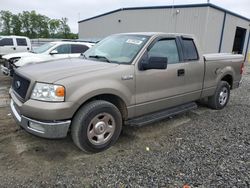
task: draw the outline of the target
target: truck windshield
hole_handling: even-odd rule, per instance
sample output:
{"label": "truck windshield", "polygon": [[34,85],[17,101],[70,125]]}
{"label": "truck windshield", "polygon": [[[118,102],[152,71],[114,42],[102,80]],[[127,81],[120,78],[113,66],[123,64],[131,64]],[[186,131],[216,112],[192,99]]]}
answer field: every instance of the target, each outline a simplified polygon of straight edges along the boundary
{"label": "truck windshield", "polygon": [[56,45],[53,43],[48,43],[46,44],[45,44],[41,46],[34,49],[33,50],[33,51],[31,52],[36,53],[38,54],[43,53],[50,49],[52,47]]}
{"label": "truck windshield", "polygon": [[129,35],[113,35],[104,39],[100,42],[88,50],[84,53],[84,57],[88,59],[91,59],[99,61],[103,61],[111,63],[128,64],[132,63],[133,60],[148,40],[150,36],[127,34]]}

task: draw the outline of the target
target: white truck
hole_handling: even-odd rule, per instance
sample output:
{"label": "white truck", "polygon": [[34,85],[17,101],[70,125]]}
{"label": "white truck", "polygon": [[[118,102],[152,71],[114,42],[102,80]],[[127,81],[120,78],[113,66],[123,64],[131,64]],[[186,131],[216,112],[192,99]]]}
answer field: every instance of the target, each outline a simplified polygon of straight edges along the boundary
{"label": "white truck", "polygon": [[45,61],[62,59],[76,57],[80,57],[81,53],[83,53],[87,50],[94,45],[94,43],[82,42],[73,42],[59,41],[57,42],[53,42],[47,43],[39,47],[34,49],[30,52],[17,53],[5,55],[2,58],[3,65],[1,65],[1,70],[3,74],[8,76],[8,75],[12,76],[13,74],[14,68],[17,68],[25,65],[38,63],[41,62]]}
{"label": "white truck", "polygon": [[30,51],[32,50],[31,46],[31,42],[29,38],[21,36],[0,36],[0,58],[4,55],[12,53],[21,52],[25,52]]}

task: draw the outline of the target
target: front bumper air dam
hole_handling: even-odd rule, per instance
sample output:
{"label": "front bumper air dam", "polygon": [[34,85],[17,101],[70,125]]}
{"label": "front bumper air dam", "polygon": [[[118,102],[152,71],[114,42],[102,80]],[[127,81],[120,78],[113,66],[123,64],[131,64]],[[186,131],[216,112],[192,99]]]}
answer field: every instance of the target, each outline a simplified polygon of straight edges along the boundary
{"label": "front bumper air dam", "polygon": [[37,136],[39,136],[45,138],[62,138],[66,137],[71,123],[71,120],[63,121],[43,122],[31,119],[27,117],[20,115],[17,111],[14,104],[13,100],[12,99],[10,104],[11,108],[11,111],[12,115],[18,124],[28,132]]}

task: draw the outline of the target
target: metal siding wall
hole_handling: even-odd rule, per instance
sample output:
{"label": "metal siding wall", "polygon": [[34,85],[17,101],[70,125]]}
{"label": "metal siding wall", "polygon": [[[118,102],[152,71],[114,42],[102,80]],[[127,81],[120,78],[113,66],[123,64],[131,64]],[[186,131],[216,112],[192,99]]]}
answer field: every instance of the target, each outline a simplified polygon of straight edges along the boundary
{"label": "metal siding wall", "polygon": [[[193,34],[200,40],[204,37],[204,25],[206,17],[206,13],[207,7],[200,7],[198,8],[182,8],[178,9],[180,13],[176,13],[177,9],[157,9],[135,10],[129,10],[121,11],[108,15],[84,22],[79,24],[79,38],[98,37],[103,37],[114,33],[125,32],[151,32],[175,32]],[[122,22],[118,23],[119,18]]]}
{"label": "metal siding wall", "polygon": [[224,16],[224,12],[220,11],[217,10],[213,8],[209,8],[209,15],[207,21],[207,25],[206,29],[207,29],[205,36],[202,41],[203,41],[204,51],[206,53],[218,53],[219,49],[220,40],[221,36],[222,28]]}
{"label": "metal siding wall", "polygon": [[[195,8],[153,9],[127,10],[120,11],[100,17],[80,23],[79,26],[79,38],[105,37],[111,34],[125,32],[174,32],[192,34],[196,36],[200,43],[200,45],[205,53],[218,53],[221,36],[224,12],[210,7],[193,7]],[[227,13],[225,24],[224,33],[222,41],[221,52],[227,52],[231,53],[235,35],[236,25],[245,28],[249,28],[249,22],[237,17],[231,15]],[[245,40],[244,47],[244,54],[247,43]],[[118,20],[122,20],[119,24]],[[210,15],[207,17],[207,12]]]}
{"label": "metal siding wall", "polygon": [[247,31],[244,44],[243,53],[245,54],[246,47],[247,43],[247,35],[249,32],[249,25],[250,23],[247,21],[231,15],[229,14],[227,14],[225,24],[224,37],[223,35],[222,47],[221,52],[225,52],[230,53],[232,52],[233,45],[236,31],[236,27],[241,27],[247,29]]}

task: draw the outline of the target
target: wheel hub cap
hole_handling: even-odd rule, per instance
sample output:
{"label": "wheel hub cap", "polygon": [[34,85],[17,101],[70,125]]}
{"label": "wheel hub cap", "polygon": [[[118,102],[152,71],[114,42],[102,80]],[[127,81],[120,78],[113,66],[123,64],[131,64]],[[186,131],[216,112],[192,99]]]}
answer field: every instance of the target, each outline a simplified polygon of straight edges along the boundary
{"label": "wheel hub cap", "polygon": [[106,125],[105,122],[98,122],[94,127],[94,131],[96,134],[100,134],[104,133],[106,129]]}
{"label": "wheel hub cap", "polygon": [[220,105],[223,105],[221,106],[225,105],[225,104],[227,101],[229,93],[228,95],[228,90],[225,86],[224,89],[223,87],[219,95],[219,101]]}
{"label": "wheel hub cap", "polygon": [[101,145],[107,143],[112,137],[115,131],[116,126],[115,121],[112,115],[107,113],[101,113],[97,115],[96,115],[91,121],[88,126],[87,133],[88,140],[93,144],[96,145]]}

